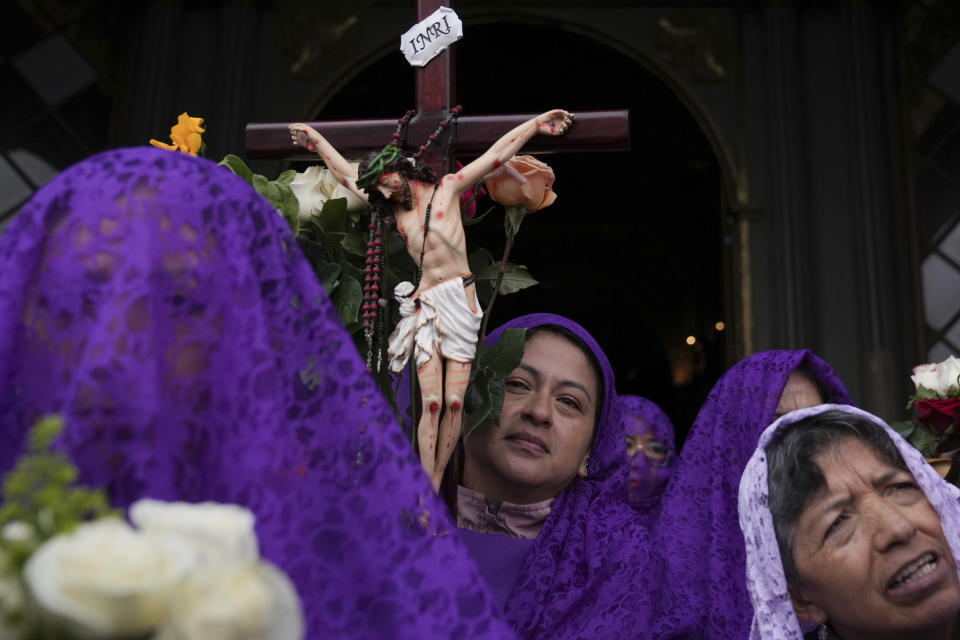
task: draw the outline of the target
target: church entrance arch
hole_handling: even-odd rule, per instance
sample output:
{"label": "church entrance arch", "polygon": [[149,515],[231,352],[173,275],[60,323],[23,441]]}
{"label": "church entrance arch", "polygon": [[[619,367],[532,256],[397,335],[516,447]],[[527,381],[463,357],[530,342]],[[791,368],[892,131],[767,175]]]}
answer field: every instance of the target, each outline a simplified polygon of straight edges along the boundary
{"label": "church entrance arch", "polygon": [[[491,327],[519,314],[549,310],[574,318],[592,332],[611,357],[621,393],[644,395],[659,403],[674,420],[681,440],[710,388],[736,355],[730,329],[737,323],[732,295],[733,226],[728,228],[724,172],[710,138],[668,82],[640,62],[641,54],[610,46],[601,39],[543,23],[501,22],[468,26],[467,37],[456,46],[460,102],[468,113],[537,113],[556,106],[571,110],[629,108],[631,113],[631,151],[541,156],[556,172],[557,203],[526,218],[510,260],[527,266],[541,284],[497,300]],[[413,71],[395,50],[336,83],[337,93],[324,95],[309,117],[320,120],[400,116],[413,102]],[[470,247],[484,246],[498,257],[503,245],[502,213],[467,229]]]}

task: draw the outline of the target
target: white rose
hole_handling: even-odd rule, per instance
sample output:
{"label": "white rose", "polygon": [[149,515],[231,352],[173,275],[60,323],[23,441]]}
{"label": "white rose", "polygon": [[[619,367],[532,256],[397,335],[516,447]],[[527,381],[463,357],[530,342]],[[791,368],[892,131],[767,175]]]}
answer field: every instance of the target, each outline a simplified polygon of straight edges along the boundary
{"label": "white rose", "polygon": [[193,573],[183,580],[170,598],[168,617],[154,640],[300,640],[304,633],[303,615],[297,595],[288,578],[273,566],[263,563],[244,566],[223,567]]}
{"label": "white rose", "polygon": [[129,511],[130,518],[140,531],[152,536],[172,537],[194,544],[199,554],[198,567],[203,568],[227,564],[247,564],[255,562],[259,559],[258,541],[254,531],[254,516],[248,509],[235,505],[209,502],[194,504],[182,502],[164,502],[148,499],[142,499],[133,504]]}
{"label": "white rose", "polygon": [[[319,215],[325,202],[330,199],[347,198],[347,211],[361,211],[366,209],[368,205],[349,189],[338,181],[330,170],[315,164],[303,172],[298,173],[289,185],[299,203],[300,211],[299,216],[301,221],[308,221],[311,216]],[[351,163],[356,171],[359,163]]]}
{"label": "white rose", "polygon": [[913,374],[911,378],[918,390],[920,386],[935,392],[942,398],[956,396],[960,390],[960,384],[957,379],[960,375],[960,360],[951,355],[944,361],[940,363],[919,365],[913,369]]}
{"label": "white rose", "polygon": [[82,525],[72,533],[55,536],[39,547],[30,557],[24,569],[24,579],[46,625],[66,625],[75,635],[100,637],[141,635],[156,627],[163,618],[169,591],[196,561],[192,547],[178,545],[169,540],[158,541],[140,535],[122,521],[110,518]]}
{"label": "white rose", "polygon": [[913,374],[911,378],[916,387],[919,391],[920,385],[932,391],[936,390],[939,383],[939,377],[936,364],[921,364],[913,368]]}
{"label": "white rose", "polygon": [[944,397],[949,397],[956,396],[960,386],[958,382],[958,377],[960,377],[960,360],[952,355],[938,365],[939,383],[937,390],[940,395]]}

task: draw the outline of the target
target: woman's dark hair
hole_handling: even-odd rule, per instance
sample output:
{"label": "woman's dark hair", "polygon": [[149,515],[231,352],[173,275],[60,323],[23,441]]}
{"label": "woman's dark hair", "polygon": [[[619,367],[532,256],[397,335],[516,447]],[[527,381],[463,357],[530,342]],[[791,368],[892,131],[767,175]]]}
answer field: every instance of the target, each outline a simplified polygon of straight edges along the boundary
{"label": "woman's dark hair", "polygon": [[546,324],[526,329],[525,341],[529,341],[534,336],[540,333],[551,333],[566,339],[578,348],[584,355],[591,366],[597,382],[597,399],[594,420],[594,436],[598,425],[605,397],[605,387],[602,367],[593,351],[582,339],[566,327],[550,324]]}
{"label": "woman's dark hair", "polygon": [[903,471],[909,471],[897,448],[882,427],[867,420],[838,411],[828,411],[799,421],[778,431],[766,448],[768,471],[769,508],[772,516],[778,546],[788,582],[801,583],[792,554],[796,523],[805,508],[816,493],[827,486],[826,478],[814,458],[848,438],[854,438],[866,445],[882,460]]}

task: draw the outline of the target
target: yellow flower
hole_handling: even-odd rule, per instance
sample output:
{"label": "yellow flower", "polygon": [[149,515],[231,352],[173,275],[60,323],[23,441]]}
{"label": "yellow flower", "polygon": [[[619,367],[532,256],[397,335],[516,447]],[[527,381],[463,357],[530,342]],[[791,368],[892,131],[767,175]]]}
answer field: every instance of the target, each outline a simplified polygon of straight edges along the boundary
{"label": "yellow flower", "polygon": [[171,128],[170,136],[173,143],[172,145],[152,139],[148,142],[156,147],[173,151],[180,151],[192,155],[196,155],[202,145],[203,118],[197,117],[190,117],[186,111],[179,115],[177,124]]}

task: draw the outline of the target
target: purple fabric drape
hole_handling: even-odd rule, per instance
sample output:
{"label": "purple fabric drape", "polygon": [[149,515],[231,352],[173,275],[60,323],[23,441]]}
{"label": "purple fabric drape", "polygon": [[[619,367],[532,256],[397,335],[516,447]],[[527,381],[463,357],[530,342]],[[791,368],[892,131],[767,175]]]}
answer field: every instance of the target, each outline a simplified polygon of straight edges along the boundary
{"label": "purple fabric drape", "polygon": [[254,511],[263,555],[289,573],[304,603],[309,638],[513,638],[424,473],[281,216],[243,181],[209,161],[147,147],[101,153],[65,171],[35,195],[0,237],[0,473],[7,471],[23,448],[25,432],[39,414],[61,412],[68,426],[59,443],[80,467],[82,483],[107,487],[115,504],[123,507],[139,497],[240,503]]}
{"label": "purple fabric drape", "polygon": [[587,478],[577,478],[557,496],[551,512],[526,557],[505,609],[507,617],[522,638],[563,639],[587,638],[619,640],[625,637],[647,637],[653,611],[652,598],[660,587],[659,560],[651,551],[648,534],[639,517],[625,500],[628,470],[623,427],[617,406],[613,372],[607,357],[588,332],[575,322],[552,314],[533,314],[510,321],[489,335],[486,342],[492,344],[507,327],[530,328],[543,325],[564,327],[583,340],[601,365],[605,393],[599,423],[591,453]]}
{"label": "purple fabric drape", "polygon": [[712,640],[742,640],[748,636],[753,612],[746,586],[744,541],[738,523],[736,498],[741,475],[763,430],[774,421],[776,409],[789,374],[805,362],[828,395],[825,401],[848,404],[849,398],[843,385],[826,362],[807,350],[792,351],[770,351],[754,354],[737,363],[717,382],[700,411],[680,454],[677,466],[661,501],[661,513],[656,525],[653,543],[666,562],[665,581],[659,592],[658,619],[651,636],[658,638],[702,638]]}
{"label": "purple fabric drape", "polygon": [[653,401],[639,396],[621,395],[618,399],[626,435],[635,435],[650,434],[654,440],[662,444],[668,452],[660,466],[655,465],[642,451],[637,451],[629,463],[630,469],[628,496],[630,504],[640,513],[648,517],[654,517],[658,511],[661,497],[672,474],[675,463],[675,451],[674,428],[669,418]]}
{"label": "purple fabric drape", "polygon": [[756,609],[749,638],[753,640],[802,640],[803,634],[788,593],[787,586],[768,502],[768,466],[765,454],[766,447],[776,433],[808,417],[834,410],[869,421],[882,427],[894,443],[920,487],[940,517],[942,527],[960,574],[960,490],[944,480],[923,458],[920,452],[902,438],[880,419],[854,407],[839,405],[823,405],[788,413],[764,431],[744,472],[739,489],[739,515],[743,536],[746,541],[747,575],[750,595]]}

